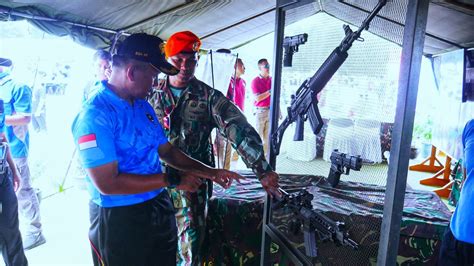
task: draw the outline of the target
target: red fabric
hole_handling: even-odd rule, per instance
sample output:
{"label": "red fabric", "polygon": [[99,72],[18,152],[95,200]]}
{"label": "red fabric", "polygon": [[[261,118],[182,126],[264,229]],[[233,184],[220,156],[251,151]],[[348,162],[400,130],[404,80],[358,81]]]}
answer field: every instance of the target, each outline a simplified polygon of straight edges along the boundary
{"label": "red fabric", "polygon": [[[254,94],[256,96],[263,93],[271,90],[271,84],[272,82],[271,77],[265,78],[260,77],[262,76],[257,76],[257,77],[253,79],[251,85],[252,91]],[[255,99],[254,105],[257,107],[269,107],[270,105],[270,97],[268,97],[258,102]]]}
{"label": "red fabric", "polygon": [[235,90],[233,89],[234,85],[234,77],[231,77],[231,80],[228,88],[227,97],[239,107],[242,112],[244,111],[245,96],[246,90],[246,82],[241,78],[237,78],[235,82]]}
{"label": "red fabric", "polygon": [[201,42],[199,38],[193,33],[189,31],[181,31],[183,32],[178,32],[172,35],[168,40],[164,48],[164,51],[167,58],[183,52],[198,52],[201,46]]}
{"label": "red fabric", "polygon": [[92,141],[96,140],[96,135],[94,134],[90,134],[86,135],[79,137],[78,142],[80,144],[85,142]]}

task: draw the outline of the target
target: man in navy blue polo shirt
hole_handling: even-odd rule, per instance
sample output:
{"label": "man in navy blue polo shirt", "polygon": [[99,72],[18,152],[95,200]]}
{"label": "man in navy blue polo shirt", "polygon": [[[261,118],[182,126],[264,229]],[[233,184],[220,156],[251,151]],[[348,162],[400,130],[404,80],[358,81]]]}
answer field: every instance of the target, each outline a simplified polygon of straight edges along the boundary
{"label": "man in navy blue polo shirt", "polygon": [[[145,34],[133,34],[122,43],[113,58],[112,73],[108,82],[103,81],[95,94],[88,99],[73,123],[72,130],[82,164],[88,173],[89,189],[93,203],[98,206],[98,217],[96,225],[92,225],[89,233],[93,247],[99,260],[93,262],[97,265],[176,265],[177,232],[173,206],[165,187],[172,186],[182,190],[195,191],[201,184],[201,178],[208,178],[227,188],[233,179],[241,179],[239,175],[229,171],[211,168],[187,156],[169,143],[152,108],[144,99],[148,94],[157,75],[161,72],[172,75],[179,71],[167,63],[161,50],[162,40],[157,37]],[[180,177],[162,173],[160,159],[183,172]]]}
{"label": "man in navy blue polo shirt", "polygon": [[2,99],[4,104],[6,131],[6,136],[11,149],[11,154],[19,171],[21,183],[17,193],[19,211],[27,227],[23,233],[23,244],[25,249],[31,249],[46,242],[42,232],[39,202],[36,193],[31,184],[30,172],[28,164],[29,142],[29,136],[28,125],[31,120],[31,109],[32,93],[29,87],[12,79],[9,73],[12,67],[12,61],[3,59],[11,64],[0,67],[0,99]]}
{"label": "man in navy blue polo shirt", "polygon": [[463,132],[462,139],[464,150],[464,157],[463,164],[465,170],[465,174],[460,197],[449,227],[447,229],[442,244],[439,261],[439,265],[447,266],[456,265],[474,265],[474,119],[468,122],[465,127]]}

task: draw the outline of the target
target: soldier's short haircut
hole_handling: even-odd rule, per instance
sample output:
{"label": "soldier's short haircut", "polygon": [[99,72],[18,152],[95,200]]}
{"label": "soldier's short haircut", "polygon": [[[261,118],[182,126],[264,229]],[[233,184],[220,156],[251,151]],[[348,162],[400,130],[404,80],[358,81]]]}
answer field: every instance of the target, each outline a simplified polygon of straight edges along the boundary
{"label": "soldier's short haircut", "polygon": [[112,61],[112,66],[120,68],[125,66],[129,63],[131,59],[118,55],[114,55]]}

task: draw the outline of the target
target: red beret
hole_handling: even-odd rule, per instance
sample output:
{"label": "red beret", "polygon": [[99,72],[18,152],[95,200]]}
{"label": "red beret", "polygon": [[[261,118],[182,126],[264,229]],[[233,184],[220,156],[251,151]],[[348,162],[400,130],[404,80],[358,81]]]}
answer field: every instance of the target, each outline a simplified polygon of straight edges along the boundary
{"label": "red beret", "polygon": [[193,53],[194,52],[198,52],[201,46],[201,42],[199,38],[193,33],[189,31],[178,32],[173,34],[168,40],[165,46],[165,54],[167,58],[183,52]]}

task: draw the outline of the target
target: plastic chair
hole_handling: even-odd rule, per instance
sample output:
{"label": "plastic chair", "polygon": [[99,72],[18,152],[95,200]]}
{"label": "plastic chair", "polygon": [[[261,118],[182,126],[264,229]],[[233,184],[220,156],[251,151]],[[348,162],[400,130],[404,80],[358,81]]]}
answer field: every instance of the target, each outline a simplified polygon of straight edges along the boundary
{"label": "plastic chair", "polygon": [[380,131],[381,123],[380,121],[360,119],[355,121],[354,132],[354,138],[355,146],[354,155],[360,155],[362,159],[368,160],[373,162],[378,163],[382,162],[382,155],[380,135]]}
{"label": "plastic chair", "polygon": [[353,155],[353,151],[355,150],[353,136],[354,124],[351,119],[343,118],[336,118],[329,121],[325,139],[324,150],[323,155],[323,159],[330,162],[330,157],[333,150],[338,148],[339,152]]}
{"label": "plastic chair", "polygon": [[292,137],[291,138],[287,147],[287,158],[300,161],[311,161],[315,159],[317,154],[317,138],[312,131],[309,123],[305,123],[304,137],[303,141],[293,141],[294,131],[295,133],[295,127],[293,122],[291,129],[287,129],[288,138]]}

